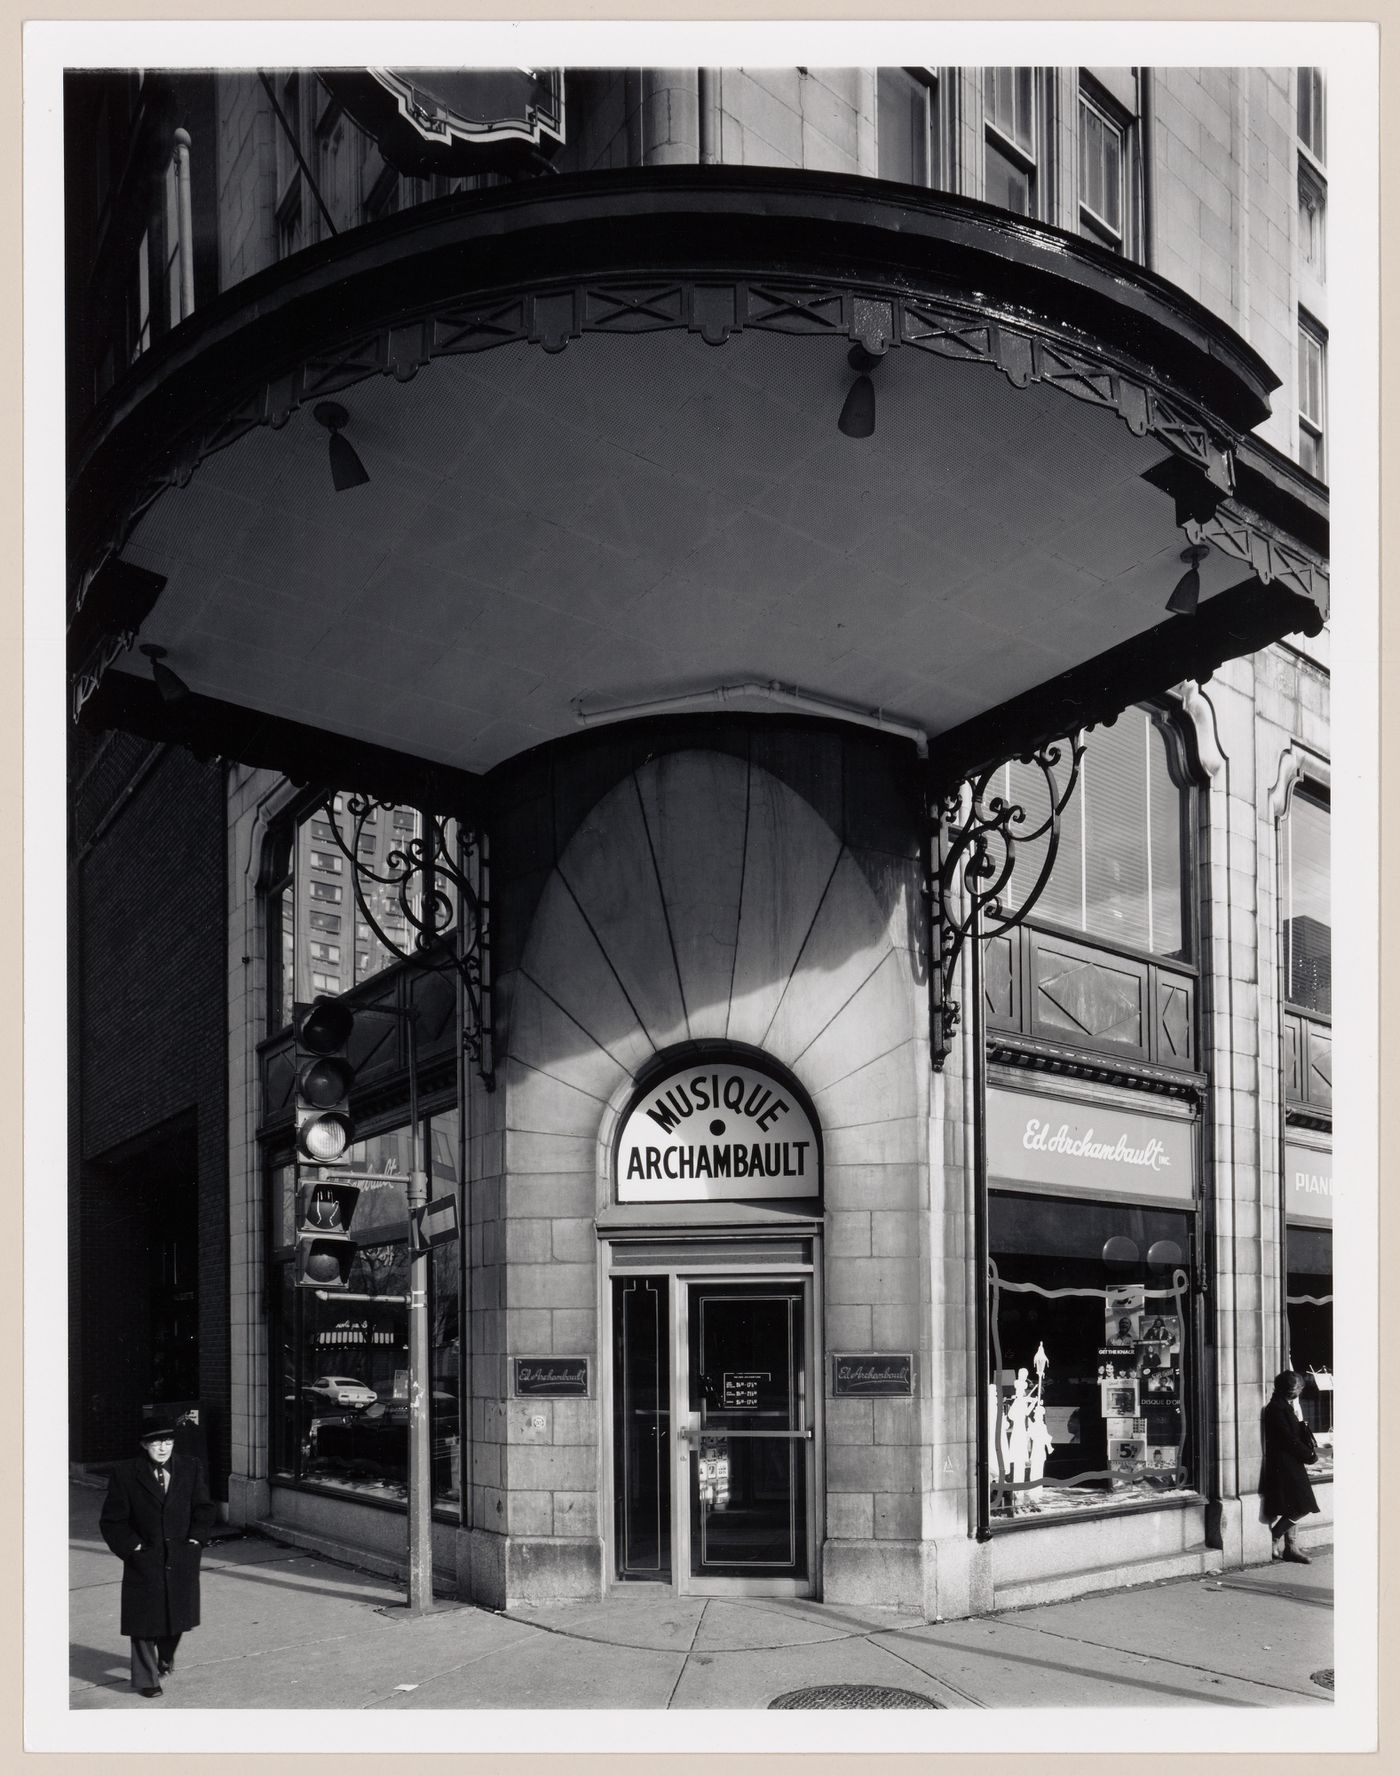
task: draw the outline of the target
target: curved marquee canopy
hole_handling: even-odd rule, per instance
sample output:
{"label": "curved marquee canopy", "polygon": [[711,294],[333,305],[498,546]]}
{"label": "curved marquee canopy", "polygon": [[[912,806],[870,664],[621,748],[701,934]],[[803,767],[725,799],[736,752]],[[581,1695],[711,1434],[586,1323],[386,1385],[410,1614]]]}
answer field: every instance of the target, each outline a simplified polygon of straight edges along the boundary
{"label": "curved marquee canopy", "polygon": [[[84,716],[317,775],[321,744],[360,747],[367,769],[403,754],[475,776],[588,720],[643,709],[796,687],[799,707],[877,711],[961,768],[1144,695],[1298,628],[1317,628],[1326,606],[1326,493],[1248,433],[1266,416],[1274,376],[1242,340],[1178,290],[1096,246],[967,201],[866,180],[730,168],[671,168],[531,182],[425,206],[327,242],[233,288],[141,359],[76,443],[70,497],[70,663]],[[369,479],[337,493],[316,404],[334,399]],[[168,709],[125,646],[139,628],[194,694]],[[1205,543],[1198,616],[1165,614],[1188,544]],[[848,437],[836,423],[859,368],[870,364],[874,434]]]}

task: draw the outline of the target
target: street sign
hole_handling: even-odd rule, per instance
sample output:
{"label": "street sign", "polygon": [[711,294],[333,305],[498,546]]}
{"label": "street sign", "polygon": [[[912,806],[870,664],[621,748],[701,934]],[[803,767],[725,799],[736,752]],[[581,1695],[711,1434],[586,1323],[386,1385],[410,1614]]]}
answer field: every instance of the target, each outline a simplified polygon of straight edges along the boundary
{"label": "street sign", "polygon": [[450,1243],[458,1238],[458,1227],[455,1196],[445,1195],[414,1208],[409,1215],[413,1250],[420,1251]]}

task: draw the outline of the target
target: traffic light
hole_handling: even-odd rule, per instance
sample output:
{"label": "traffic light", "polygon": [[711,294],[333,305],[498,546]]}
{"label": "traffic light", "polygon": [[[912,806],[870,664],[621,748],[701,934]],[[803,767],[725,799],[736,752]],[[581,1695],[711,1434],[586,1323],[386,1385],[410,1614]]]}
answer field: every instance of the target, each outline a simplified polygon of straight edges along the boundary
{"label": "traffic light", "polygon": [[347,1164],[354,1135],[348,1104],[355,1073],[345,1053],[354,1025],[354,1012],[338,998],[321,994],[309,1004],[295,1005],[294,1022],[297,1068],[295,1090],[296,1149],[299,1162],[326,1166]]}
{"label": "traffic light", "polygon": [[295,1282],[300,1287],[347,1290],[357,1247],[350,1231],[360,1192],[357,1185],[340,1182],[312,1181],[300,1185],[297,1192],[297,1236]]}

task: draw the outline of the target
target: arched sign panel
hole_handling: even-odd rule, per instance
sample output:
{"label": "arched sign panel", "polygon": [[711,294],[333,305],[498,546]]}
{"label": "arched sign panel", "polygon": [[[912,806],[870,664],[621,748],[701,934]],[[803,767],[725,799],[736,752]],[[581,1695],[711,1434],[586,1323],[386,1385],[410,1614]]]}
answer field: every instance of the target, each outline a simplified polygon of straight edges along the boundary
{"label": "arched sign panel", "polygon": [[747,1060],[691,1060],[652,1083],[635,1101],[621,1128],[617,1154],[617,1199],[622,1203],[711,1201],[820,1196],[820,1148],[816,1125],[792,1088]]}

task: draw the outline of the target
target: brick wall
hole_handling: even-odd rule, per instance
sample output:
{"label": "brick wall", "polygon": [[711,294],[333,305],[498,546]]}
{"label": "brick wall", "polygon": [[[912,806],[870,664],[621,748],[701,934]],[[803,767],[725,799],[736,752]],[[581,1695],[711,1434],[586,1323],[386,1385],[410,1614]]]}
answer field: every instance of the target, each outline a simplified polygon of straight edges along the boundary
{"label": "brick wall", "polygon": [[151,1396],[134,1285],[153,1230],[144,1193],[124,1212],[120,1194],[166,1178],[197,1195],[199,1389],[212,1414],[211,1460],[217,1477],[226,1473],[229,1396],[223,965],[224,851],[223,769],[176,749],[152,748],[121,735],[97,743],[79,735],[74,750],[69,896],[70,1120],[70,1404],[73,1459],[100,1460],[130,1452],[140,1403]]}

